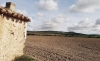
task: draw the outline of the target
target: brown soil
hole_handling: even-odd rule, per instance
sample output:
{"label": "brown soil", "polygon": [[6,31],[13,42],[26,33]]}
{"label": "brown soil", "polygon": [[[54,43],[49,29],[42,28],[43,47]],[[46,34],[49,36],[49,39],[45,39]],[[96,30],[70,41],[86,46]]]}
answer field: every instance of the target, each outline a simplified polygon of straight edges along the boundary
{"label": "brown soil", "polygon": [[29,36],[28,35],[27,40],[25,44],[26,45],[24,49],[24,53],[33,57],[34,57],[40,61],[100,61],[100,38],[96,39],[98,38],[86,38],[70,37],[65,37],[49,36]]}

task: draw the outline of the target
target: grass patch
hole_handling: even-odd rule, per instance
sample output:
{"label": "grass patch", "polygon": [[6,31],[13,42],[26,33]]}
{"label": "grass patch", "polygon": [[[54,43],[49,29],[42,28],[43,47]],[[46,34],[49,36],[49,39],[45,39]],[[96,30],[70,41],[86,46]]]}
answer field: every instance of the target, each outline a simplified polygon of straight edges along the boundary
{"label": "grass patch", "polygon": [[13,60],[16,61],[38,61],[32,58],[32,57],[25,55],[20,56],[22,57],[17,57]]}

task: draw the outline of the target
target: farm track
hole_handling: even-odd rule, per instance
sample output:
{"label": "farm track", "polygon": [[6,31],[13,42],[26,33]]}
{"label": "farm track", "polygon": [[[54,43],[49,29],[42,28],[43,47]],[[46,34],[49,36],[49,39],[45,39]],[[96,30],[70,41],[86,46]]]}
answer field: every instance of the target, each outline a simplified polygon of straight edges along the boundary
{"label": "farm track", "polygon": [[99,39],[95,38],[87,38],[71,37],[65,37],[49,36],[28,36],[28,37],[25,44],[24,53],[33,57],[39,60],[40,61],[100,61],[100,41],[99,41],[100,39],[98,38]]}

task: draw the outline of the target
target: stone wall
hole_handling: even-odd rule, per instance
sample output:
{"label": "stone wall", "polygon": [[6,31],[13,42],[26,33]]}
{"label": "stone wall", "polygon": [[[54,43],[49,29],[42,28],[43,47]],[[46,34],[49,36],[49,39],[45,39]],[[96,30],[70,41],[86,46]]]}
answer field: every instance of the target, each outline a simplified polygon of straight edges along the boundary
{"label": "stone wall", "polygon": [[6,17],[8,16],[3,16],[1,13],[0,18],[0,61],[11,61],[16,57],[23,55],[23,51],[25,40],[25,27],[26,29],[25,24],[27,24],[23,21],[17,19]]}

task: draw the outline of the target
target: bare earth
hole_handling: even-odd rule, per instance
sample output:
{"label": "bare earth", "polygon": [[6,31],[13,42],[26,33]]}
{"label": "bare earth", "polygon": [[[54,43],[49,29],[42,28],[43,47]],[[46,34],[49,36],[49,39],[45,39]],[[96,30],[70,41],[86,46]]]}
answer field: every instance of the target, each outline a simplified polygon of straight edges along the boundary
{"label": "bare earth", "polygon": [[100,38],[87,38],[71,37],[66,37],[50,36],[29,36],[28,35],[27,40],[25,44],[26,45],[24,49],[24,53],[33,57],[39,60],[40,61],[100,61]]}

